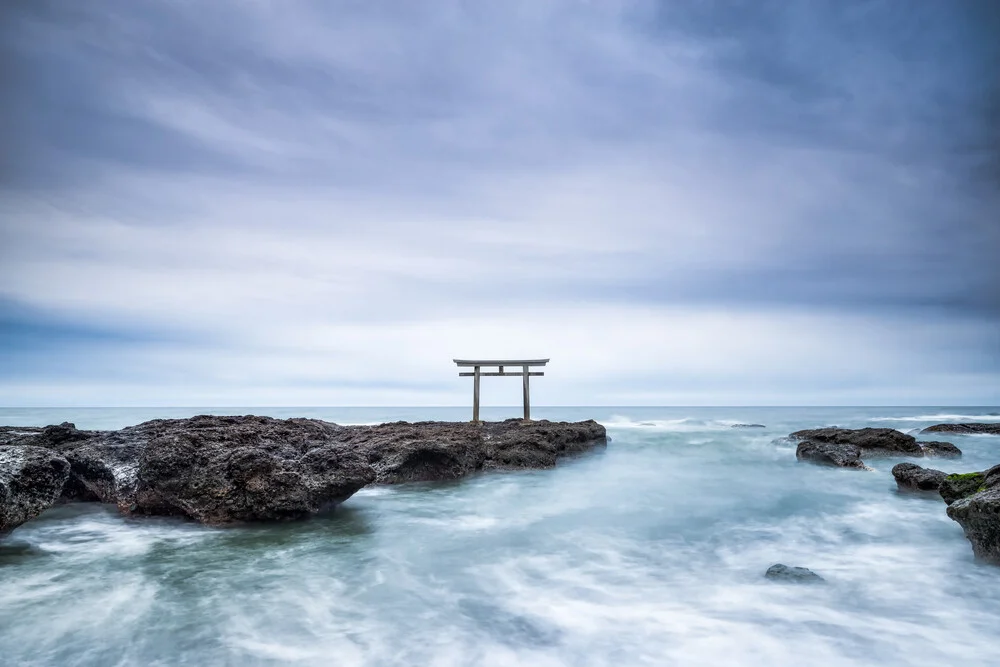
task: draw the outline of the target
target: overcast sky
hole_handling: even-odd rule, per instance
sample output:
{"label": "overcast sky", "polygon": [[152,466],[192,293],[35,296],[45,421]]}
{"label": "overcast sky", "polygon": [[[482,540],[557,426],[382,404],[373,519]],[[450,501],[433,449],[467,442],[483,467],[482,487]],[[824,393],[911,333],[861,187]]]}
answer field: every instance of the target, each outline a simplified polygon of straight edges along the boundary
{"label": "overcast sky", "polygon": [[[461,405],[469,402],[469,379],[458,378],[452,357],[551,356],[547,376],[533,385],[533,401],[548,405],[1000,404],[1000,2],[978,1],[524,0],[487,1],[24,0],[3,3],[0,84],[0,405]],[[484,383],[484,403],[518,403],[516,379]]]}

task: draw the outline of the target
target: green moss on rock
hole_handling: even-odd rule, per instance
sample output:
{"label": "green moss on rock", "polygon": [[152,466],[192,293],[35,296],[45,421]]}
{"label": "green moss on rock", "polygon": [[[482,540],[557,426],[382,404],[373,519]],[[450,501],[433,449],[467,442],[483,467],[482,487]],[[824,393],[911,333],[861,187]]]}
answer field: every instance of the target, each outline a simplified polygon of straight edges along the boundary
{"label": "green moss on rock", "polygon": [[946,476],[940,487],[940,494],[945,501],[949,505],[958,500],[979,492],[985,490],[985,475],[981,472],[973,472],[969,473],[959,473]]}

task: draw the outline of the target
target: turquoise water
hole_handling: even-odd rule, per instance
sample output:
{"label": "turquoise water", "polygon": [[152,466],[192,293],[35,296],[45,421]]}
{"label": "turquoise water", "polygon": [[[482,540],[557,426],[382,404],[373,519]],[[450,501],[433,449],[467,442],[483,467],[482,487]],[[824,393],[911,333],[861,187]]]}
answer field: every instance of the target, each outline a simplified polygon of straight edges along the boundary
{"label": "turquoise water", "polygon": [[[0,541],[0,662],[5,665],[746,665],[750,666],[933,665],[994,666],[1000,663],[1000,568],[977,565],[959,526],[947,518],[941,501],[898,494],[889,471],[895,460],[871,460],[872,472],[822,468],[796,462],[793,446],[778,439],[793,430],[819,426],[891,426],[908,432],[938,421],[1000,420],[1000,408],[537,408],[536,418],[596,419],[609,427],[608,450],[569,461],[552,470],[484,475],[459,482],[364,489],[330,514],[295,524],[210,529],[175,519],[123,519],[107,507],[80,504],[55,508]],[[178,417],[207,412],[319,417],[342,423],[468,418],[467,408],[314,408],[194,409],[0,409],[0,423],[26,425],[72,421],[82,428],[115,428],[155,417]],[[947,471],[977,470],[1000,462],[1000,436],[947,437],[965,451],[964,459],[932,463]],[[774,562],[810,567],[829,581],[824,586],[781,586],[762,580],[762,572]],[[514,417],[517,408],[486,411],[486,418]],[[767,429],[732,429],[733,422],[764,423]]]}

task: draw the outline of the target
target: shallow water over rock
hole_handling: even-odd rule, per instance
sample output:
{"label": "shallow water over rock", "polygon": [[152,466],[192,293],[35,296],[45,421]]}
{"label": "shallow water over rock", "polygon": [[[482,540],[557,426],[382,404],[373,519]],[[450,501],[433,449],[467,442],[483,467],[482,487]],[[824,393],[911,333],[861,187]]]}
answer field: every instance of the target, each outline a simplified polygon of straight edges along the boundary
{"label": "shallow water over rock", "polygon": [[[278,665],[796,665],[993,665],[1000,646],[1000,568],[976,564],[960,526],[948,518],[942,500],[897,492],[890,469],[903,459],[872,459],[870,472],[821,467],[795,461],[795,443],[780,439],[802,428],[888,426],[909,432],[940,421],[939,414],[987,415],[998,408],[682,409],[624,408],[536,410],[538,417],[572,420],[594,418],[608,426],[610,446],[548,470],[487,474],[460,481],[365,488],[334,511],[299,523],[210,528],[177,519],[120,517],[114,508],[91,504],[60,505],[0,541],[0,652],[6,664],[80,665],[187,664]],[[154,417],[189,416],[197,411],[62,411],[0,411],[0,424],[74,422],[81,428],[115,428]],[[253,409],[242,410],[279,417],[306,416],[344,423],[464,418],[464,409]],[[982,470],[1000,462],[1000,436],[948,436],[964,453],[963,459],[935,459],[933,466],[950,473]],[[774,586],[761,573],[777,562],[806,566],[827,580],[824,586]],[[761,423],[767,428],[733,429],[735,423]]]}

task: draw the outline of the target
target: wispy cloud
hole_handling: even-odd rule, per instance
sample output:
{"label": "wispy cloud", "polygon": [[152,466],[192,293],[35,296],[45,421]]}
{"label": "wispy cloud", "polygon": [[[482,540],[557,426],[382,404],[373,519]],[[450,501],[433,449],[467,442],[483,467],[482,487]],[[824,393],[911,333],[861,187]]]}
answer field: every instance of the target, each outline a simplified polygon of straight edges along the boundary
{"label": "wispy cloud", "polygon": [[150,2],[103,0],[82,5],[19,3],[5,9],[5,87],[0,230],[0,306],[7,352],[0,355],[0,403],[451,403],[465,401],[465,388],[448,365],[452,355],[549,354],[562,361],[538,392],[549,403],[990,402],[1000,401],[1000,183],[991,170],[999,151],[990,113],[1000,55],[988,29],[1000,24],[989,3],[822,2],[794,7],[782,2],[669,3],[550,0],[506,3]]}

